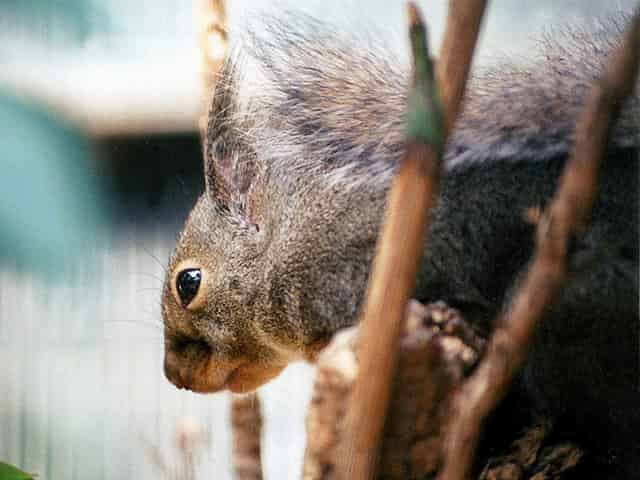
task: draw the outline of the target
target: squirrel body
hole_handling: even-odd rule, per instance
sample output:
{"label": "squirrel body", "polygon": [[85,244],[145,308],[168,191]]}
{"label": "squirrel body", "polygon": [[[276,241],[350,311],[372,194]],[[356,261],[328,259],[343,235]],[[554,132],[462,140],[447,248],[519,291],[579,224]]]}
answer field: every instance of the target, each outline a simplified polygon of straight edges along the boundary
{"label": "squirrel body", "polygon": [[[354,324],[361,306],[390,182],[404,149],[404,117],[408,75],[389,53],[374,45],[367,49],[314,19],[298,16],[270,20],[267,37],[252,37],[242,57],[233,56],[219,73],[203,139],[206,189],[189,216],[170,263],[161,305],[165,327],[165,373],[174,384],[200,392],[253,390],[277,375],[291,360],[312,359],[338,329]],[[574,29],[545,40],[537,56],[528,63],[503,62],[475,73],[465,98],[463,110],[445,150],[445,174],[414,296],[424,302],[443,300],[457,309],[481,332],[488,336],[497,313],[505,307],[533,252],[534,226],[525,219],[527,210],[544,207],[552,196],[572,145],[573,128],[589,87],[601,72],[608,53],[620,38],[626,19],[611,20],[592,31]],[[590,226],[572,249],[570,282],[544,321],[517,387],[532,403],[536,412],[549,413],[588,444],[603,444],[616,478],[632,478],[640,469],[640,336],[638,302],[638,163],[640,104],[637,94],[625,104],[608,146]],[[254,83],[240,74],[251,63]]]}

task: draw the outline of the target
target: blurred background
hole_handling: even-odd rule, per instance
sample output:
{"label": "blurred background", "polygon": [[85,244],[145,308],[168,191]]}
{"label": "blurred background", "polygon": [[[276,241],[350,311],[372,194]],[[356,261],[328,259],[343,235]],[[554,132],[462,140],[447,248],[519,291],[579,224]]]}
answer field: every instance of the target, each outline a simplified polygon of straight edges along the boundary
{"label": "blurred background", "polygon": [[[201,396],[173,388],[162,374],[163,348],[159,306],[164,267],[184,218],[203,187],[197,123],[201,99],[196,0],[0,0],[0,257],[0,459],[47,479],[231,478],[228,395]],[[635,1],[540,0],[536,1],[502,0],[491,3],[477,62],[507,55],[526,57],[540,32],[568,22],[592,22],[600,15],[635,6]],[[298,478],[304,446],[304,416],[312,379],[312,368],[297,364],[263,390],[265,429],[263,458],[267,479]],[[404,1],[372,0],[227,0],[231,40],[242,30],[247,18],[259,18],[262,11],[303,10],[351,31],[374,27],[405,58]],[[442,32],[447,2],[442,0],[418,1],[429,22],[436,47]],[[185,432],[196,437],[200,449],[190,465],[184,465],[178,440]]]}

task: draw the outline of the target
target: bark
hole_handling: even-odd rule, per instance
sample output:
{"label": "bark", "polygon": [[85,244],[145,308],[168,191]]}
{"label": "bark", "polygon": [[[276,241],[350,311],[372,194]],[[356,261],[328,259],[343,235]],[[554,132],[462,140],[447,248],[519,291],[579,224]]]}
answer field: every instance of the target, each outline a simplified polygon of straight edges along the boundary
{"label": "bark", "polygon": [[[485,343],[461,317],[458,312],[440,302],[424,306],[416,302],[410,302],[406,315],[406,326],[401,333],[397,373],[394,379],[389,411],[380,448],[380,456],[376,478],[393,480],[408,479],[433,479],[442,463],[445,437],[451,413],[452,398],[483,351]],[[340,477],[336,467],[345,455],[340,442],[345,430],[345,407],[350,401],[359,368],[358,329],[354,327],[339,333],[319,357],[315,386],[307,418],[307,443],[303,473],[303,480],[332,480]],[[483,480],[537,480],[556,479],[576,465],[582,457],[582,452],[575,446],[549,439],[553,429],[550,421],[542,419],[532,425],[515,440],[506,451],[480,461],[484,467],[479,478]]]}
{"label": "bark", "polygon": [[234,474],[234,478],[238,480],[262,480],[261,450],[260,452],[262,424],[261,406],[258,395],[252,394],[244,396],[233,396],[231,415],[233,439],[233,447],[232,458]]}

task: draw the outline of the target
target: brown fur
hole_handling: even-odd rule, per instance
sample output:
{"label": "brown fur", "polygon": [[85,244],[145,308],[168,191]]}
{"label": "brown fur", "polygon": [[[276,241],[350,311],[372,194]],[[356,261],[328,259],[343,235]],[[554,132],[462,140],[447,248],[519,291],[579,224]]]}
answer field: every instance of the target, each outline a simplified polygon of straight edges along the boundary
{"label": "brown fur", "polygon": [[[213,375],[214,381],[195,380],[200,375],[179,375],[192,360],[194,369],[199,369],[205,349],[210,363],[225,373],[243,365],[247,384],[236,388],[245,391],[269,379],[292,359],[312,357],[337,328],[354,322],[362,295],[390,176],[402,152],[406,74],[382,48],[369,44],[367,49],[315,20],[298,16],[265,22],[271,27],[266,38],[250,37],[246,51],[225,65],[214,93],[204,145],[207,190],[189,217],[168,269],[175,274],[176,263],[189,258],[205,271],[201,294],[208,296],[198,312],[180,308],[168,282],[162,299],[168,352],[183,352],[169,364],[184,363],[183,367],[167,368],[169,379],[185,386],[207,384],[210,391],[228,386],[224,375]],[[469,170],[474,165],[495,162],[543,162],[564,154],[569,150],[574,121],[588,85],[599,73],[606,53],[615,43],[624,21],[619,20],[593,32],[573,30],[547,40],[530,64],[505,63],[476,73],[461,120],[447,149],[446,159],[449,170]],[[614,145],[638,146],[638,100],[634,97],[617,128]],[[260,87],[253,92],[237,71],[253,64],[257,69]],[[198,356],[174,346],[182,341],[201,342]],[[473,288],[465,288],[469,299],[481,297]]]}
{"label": "brown fur", "polygon": [[[166,348],[165,373],[174,384],[197,391],[250,391],[273,378],[292,360],[311,360],[337,329],[355,323],[363,296],[390,180],[403,151],[406,72],[378,45],[353,41],[313,19],[296,16],[266,20],[270,34],[250,40],[243,54],[234,56],[222,71],[214,94],[204,144],[206,190],[191,212],[170,261],[162,301]],[[547,39],[528,62],[506,62],[476,72],[464,108],[445,153],[446,170],[414,296],[421,301],[446,300],[486,335],[532,254],[533,227],[524,214],[548,203],[571,146],[575,121],[590,83],[597,77],[626,20],[623,15],[592,30],[571,29]],[[638,194],[639,102],[636,94],[625,106],[609,145],[590,227],[574,246],[571,282],[543,325],[523,373],[518,391],[535,404],[534,411],[550,414],[581,441],[615,453],[613,478],[631,478],[640,467],[640,396],[638,286]],[[203,276],[195,297],[184,307],[175,280],[185,268],[199,268]]]}

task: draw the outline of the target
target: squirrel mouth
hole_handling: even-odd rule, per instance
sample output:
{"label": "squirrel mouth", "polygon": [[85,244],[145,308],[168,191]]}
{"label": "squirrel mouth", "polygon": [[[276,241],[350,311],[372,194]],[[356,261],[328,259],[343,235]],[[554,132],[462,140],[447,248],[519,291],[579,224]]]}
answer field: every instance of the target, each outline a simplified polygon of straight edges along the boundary
{"label": "squirrel mouth", "polygon": [[279,375],[285,368],[287,364],[265,365],[249,363],[244,363],[239,366],[230,372],[225,382],[224,388],[234,393],[250,393]]}
{"label": "squirrel mouth", "polygon": [[[183,389],[188,390],[195,393],[204,394],[211,394],[220,392],[225,390],[229,390],[233,391],[229,386],[229,381],[227,378],[222,384],[217,383],[201,382],[195,382],[193,383],[180,385],[176,384],[179,389]],[[229,373],[229,378],[233,376],[233,372]]]}
{"label": "squirrel mouth", "polygon": [[210,352],[202,350],[196,355],[189,355],[182,351],[167,348],[165,352],[164,365],[164,372],[167,379],[180,389],[186,389],[198,393],[214,393],[226,389],[229,380],[242,362],[241,361],[223,362],[215,360]]}
{"label": "squirrel mouth", "polygon": [[244,363],[226,373],[224,380],[221,383],[219,380],[221,376],[218,374],[214,376],[214,381],[207,379],[180,385],[176,383],[176,386],[189,390],[196,393],[209,394],[227,390],[235,394],[246,394],[254,391],[278,375],[285,367],[284,365],[268,367],[262,366],[255,366],[249,363]]}
{"label": "squirrel mouth", "polygon": [[252,362],[245,359],[239,359],[232,361],[222,361],[215,358],[210,354],[195,361],[183,358],[177,353],[168,349],[165,353],[165,375],[170,382],[180,389],[186,389],[196,393],[207,394],[228,390],[234,393],[250,393],[277,376],[286,367],[286,363],[269,364],[262,362]]}

